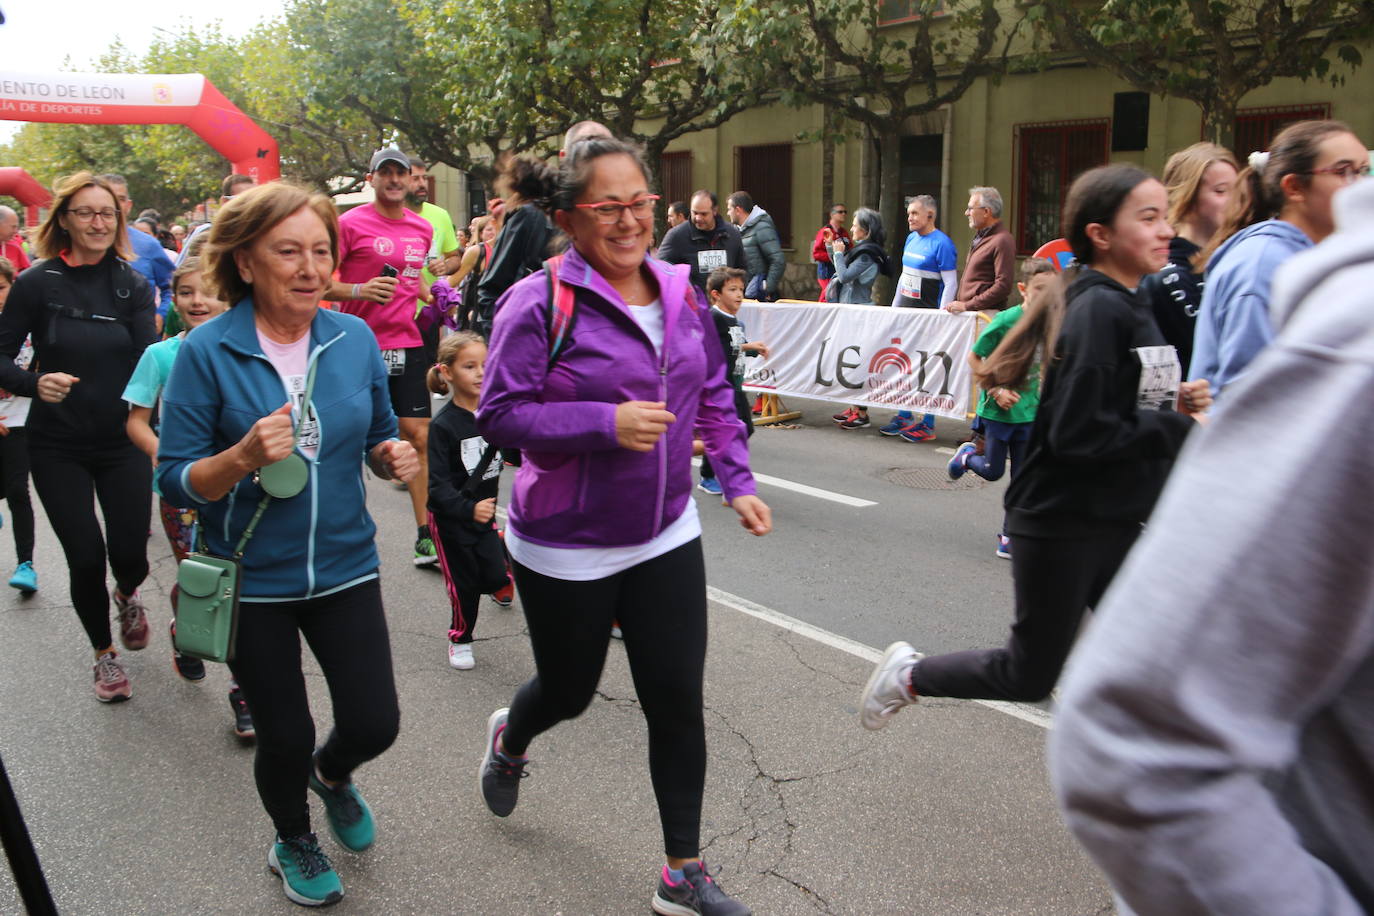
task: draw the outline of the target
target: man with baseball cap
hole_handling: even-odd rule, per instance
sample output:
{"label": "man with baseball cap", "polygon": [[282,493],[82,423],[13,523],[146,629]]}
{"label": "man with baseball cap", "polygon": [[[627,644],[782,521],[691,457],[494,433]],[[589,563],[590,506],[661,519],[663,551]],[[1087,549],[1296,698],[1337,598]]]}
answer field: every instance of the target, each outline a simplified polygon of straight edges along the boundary
{"label": "man with baseball cap", "polygon": [[400,436],[414,447],[421,460],[421,469],[408,486],[417,525],[414,563],[418,566],[437,563],[437,555],[427,524],[427,441],[431,402],[425,379],[428,368],[420,332],[415,322],[417,299],[430,295],[421,275],[432,244],[433,229],[429,222],[404,206],[411,187],[411,161],[397,149],[390,147],[374,152],[365,179],[375,192],[374,202],[356,207],[340,216],[339,279],[331,285],[329,299],[339,302],[339,310],[362,317],[375,334],[388,372],[392,407],[398,419]]}

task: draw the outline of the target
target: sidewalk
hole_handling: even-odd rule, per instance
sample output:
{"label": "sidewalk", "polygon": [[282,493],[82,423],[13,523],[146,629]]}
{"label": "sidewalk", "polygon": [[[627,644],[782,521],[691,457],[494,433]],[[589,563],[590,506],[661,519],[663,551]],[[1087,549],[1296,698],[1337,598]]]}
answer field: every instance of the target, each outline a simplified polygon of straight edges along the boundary
{"label": "sidewalk", "polygon": [[[1046,783],[1043,729],[972,702],[928,701],[902,712],[888,730],[873,735],[858,727],[855,705],[870,663],[714,604],[706,686],[709,765],[703,828],[704,854],[725,888],[763,916],[814,914],[1065,914],[1111,913],[1107,887],[1061,826]],[[485,720],[533,670],[520,612],[483,603],[473,672],[452,672],[445,661],[446,605],[438,572],[413,569],[400,557],[382,569],[402,711],[402,735],[391,751],[355,775],[379,821],[379,843],[364,856],[343,852],[329,836],[319,804],[311,801],[317,829],[342,878],[347,896],[329,912],[343,914],[648,914],[662,842],[647,771],[645,730],[619,642],[613,644],[598,698],[584,716],[537,739],[518,810],[504,821],[486,812],[475,786]],[[170,663],[165,592],[174,571],[160,531],[149,543],[155,573],[143,590],[155,620],[150,648],[125,655],[135,695],[129,703],[106,707],[93,699],[84,637],[67,600],[62,556],[41,522],[38,563],[43,589],[30,601],[0,593],[0,747],[61,913],[299,913],[264,867],[272,831],[252,785],[252,750],[239,745],[229,729],[225,670],[214,666],[200,686],[179,681]],[[307,653],[307,675],[322,735],[329,720],[324,685]],[[21,911],[8,868],[0,869],[0,913]]]}

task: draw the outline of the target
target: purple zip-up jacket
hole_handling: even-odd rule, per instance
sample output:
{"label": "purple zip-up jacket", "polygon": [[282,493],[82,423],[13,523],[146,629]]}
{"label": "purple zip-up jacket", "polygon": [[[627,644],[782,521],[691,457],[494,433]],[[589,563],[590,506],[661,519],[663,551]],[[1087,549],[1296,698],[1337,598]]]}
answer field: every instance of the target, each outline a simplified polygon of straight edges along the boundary
{"label": "purple zip-up jacket", "polygon": [[[588,548],[632,546],[650,541],[682,514],[692,489],[690,460],[694,430],[703,439],[727,499],[756,492],[749,468],[745,428],[735,413],[734,395],[717,335],[705,308],[688,309],[689,269],[647,257],[645,262],[657,280],[664,312],[664,344],[661,356],[612,287],[572,248],[563,259],[560,278],[575,290],[576,311],[570,338],[564,344],[551,371],[548,367],[547,282],[542,270],[517,282],[499,300],[477,416],[479,430],[490,443],[523,450],[522,463],[515,476],[508,523],[522,539],[551,547]],[[615,420],[616,406],[625,401],[663,401],[676,418],[651,452],[635,452],[618,445]]]}

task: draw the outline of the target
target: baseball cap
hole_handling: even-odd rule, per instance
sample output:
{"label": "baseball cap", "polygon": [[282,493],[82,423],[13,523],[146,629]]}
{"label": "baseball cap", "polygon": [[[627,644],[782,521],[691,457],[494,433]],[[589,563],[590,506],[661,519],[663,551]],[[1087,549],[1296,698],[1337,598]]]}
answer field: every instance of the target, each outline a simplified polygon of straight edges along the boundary
{"label": "baseball cap", "polygon": [[409,159],[398,149],[394,147],[387,147],[374,152],[370,161],[369,172],[375,172],[386,162],[391,161],[396,163],[408,171],[411,167]]}

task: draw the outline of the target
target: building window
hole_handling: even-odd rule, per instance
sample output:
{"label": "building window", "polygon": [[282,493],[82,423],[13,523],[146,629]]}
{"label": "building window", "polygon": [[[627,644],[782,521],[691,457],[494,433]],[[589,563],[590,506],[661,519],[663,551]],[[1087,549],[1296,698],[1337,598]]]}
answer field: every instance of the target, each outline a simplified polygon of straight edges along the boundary
{"label": "building window", "polygon": [[877,0],[880,26],[892,25],[916,20],[921,17],[923,7],[933,7],[930,14],[938,16],[946,12],[946,3],[942,0],[932,4],[927,0]]}
{"label": "building window", "polygon": [[779,234],[783,247],[792,248],[792,171],[793,149],[791,144],[769,144],[764,145],[737,147],[735,151],[735,190],[748,192],[756,203],[770,214]]}
{"label": "building window", "polygon": [[1014,131],[1018,167],[1015,204],[1017,248],[1021,254],[1030,254],[1045,243],[1061,237],[1061,214],[1066,193],[1073,180],[1085,170],[1107,163],[1110,138],[1110,119],[1087,120],[1017,125]]}
{"label": "building window", "polygon": [[1238,111],[1235,123],[1234,150],[1242,164],[1250,152],[1267,150],[1274,136],[1286,126],[1301,120],[1324,120],[1330,117],[1330,104],[1315,104],[1311,105],[1244,109]]}
{"label": "building window", "polygon": [[693,190],[692,181],[692,155],[689,151],[662,153],[659,166],[660,182],[660,192],[663,198],[664,207],[676,201],[690,202],[689,198]]}

